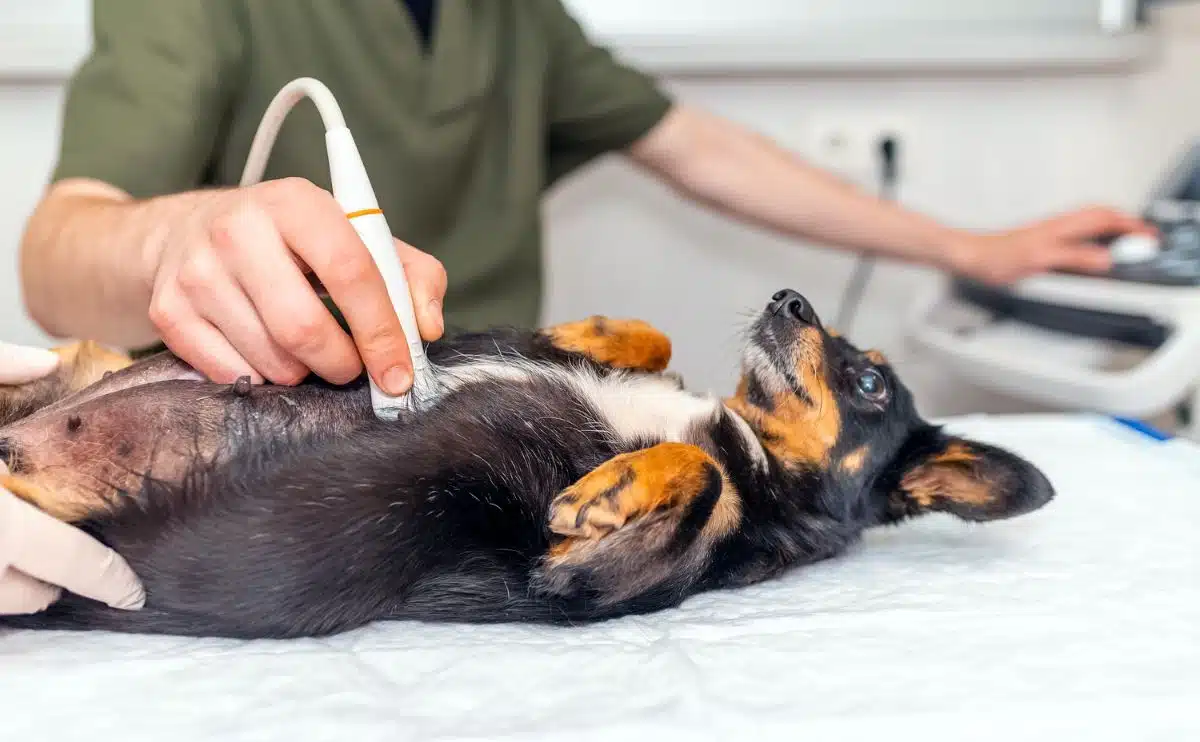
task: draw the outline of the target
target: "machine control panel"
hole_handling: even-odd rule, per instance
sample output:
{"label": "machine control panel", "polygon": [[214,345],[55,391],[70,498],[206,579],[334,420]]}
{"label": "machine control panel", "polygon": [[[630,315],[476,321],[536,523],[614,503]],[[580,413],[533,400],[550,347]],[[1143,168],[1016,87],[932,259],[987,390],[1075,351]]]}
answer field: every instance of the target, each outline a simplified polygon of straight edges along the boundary
{"label": "machine control panel", "polygon": [[1200,286],[1200,142],[1197,142],[1155,189],[1142,217],[1159,231],[1159,237],[1129,234],[1111,236],[1105,240],[1111,250],[1113,266],[1106,277],[1113,279],[1170,286]]}

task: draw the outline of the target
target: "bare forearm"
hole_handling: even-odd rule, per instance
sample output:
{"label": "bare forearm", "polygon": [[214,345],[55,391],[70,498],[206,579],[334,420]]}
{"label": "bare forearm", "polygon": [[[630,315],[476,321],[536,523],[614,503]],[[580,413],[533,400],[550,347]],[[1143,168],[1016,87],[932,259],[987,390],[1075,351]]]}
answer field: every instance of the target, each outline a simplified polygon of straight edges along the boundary
{"label": "bare forearm", "polygon": [[737,219],[793,237],[939,266],[953,266],[962,233],[867,193],[803,161],[770,140],[717,117],[681,106],[676,108],[661,124],[630,151],[633,159],[684,194]]}
{"label": "bare forearm", "polygon": [[151,296],[156,250],[165,237],[162,230],[194,210],[197,197],[190,194],[139,202],[107,184],[88,181],[69,181],[54,186],[30,220],[21,247],[21,276],[27,308],[36,322],[48,333],[60,337],[87,338],[118,346],[135,347],[155,342],[157,334],[147,314]]}

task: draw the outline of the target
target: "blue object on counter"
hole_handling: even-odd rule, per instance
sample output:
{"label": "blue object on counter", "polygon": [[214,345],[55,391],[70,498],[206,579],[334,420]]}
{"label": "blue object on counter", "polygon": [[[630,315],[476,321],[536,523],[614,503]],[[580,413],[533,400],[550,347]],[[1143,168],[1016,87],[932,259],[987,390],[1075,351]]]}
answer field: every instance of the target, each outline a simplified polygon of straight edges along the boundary
{"label": "blue object on counter", "polygon": [[1121,417],[1116,416],[1111,419],[1124,426],[1134,430],[1154,440],[1163,441],[1171,440],[1174,436],[1158,429],[1142,421],[1131,418]]}

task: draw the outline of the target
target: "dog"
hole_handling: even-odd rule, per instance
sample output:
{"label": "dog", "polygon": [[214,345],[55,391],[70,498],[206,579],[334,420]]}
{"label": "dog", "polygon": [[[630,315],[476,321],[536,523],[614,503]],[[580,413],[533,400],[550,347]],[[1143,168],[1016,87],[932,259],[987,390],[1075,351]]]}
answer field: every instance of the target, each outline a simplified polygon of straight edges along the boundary
{"label": "dog", "polygon": [[373,416],[366,379],[336,387],[312,378],[296,387],[209,383],[168,352],[135,362],[89,343],[67,346],[59,374],[0,396],[0,451],[11,470],[3,486],[59,519],[79,526],[121,554],[146,584],[146,606],[125,612],[69,594],[40,614],[0,618],[0,627],[283,639],[330,635],[384,620],[573,625],[668,609],[698,593],[753,584],[845,552],[865,531],[937,512],[976,522],[1021,516],[1044,506],[1056,493],[1043,471],[1011,451],[949,434],[919,416],[910,392],[881,353],[861,350],[823,324],[802,294],[784,289],[773,295],[747,328],[737,390],[726,398],[691,393],[668,368],[672,342],[645,321],[598,317],[527,331],[503,328],[447,335],[427,348],[442,389],[432,408],[389,423]]}

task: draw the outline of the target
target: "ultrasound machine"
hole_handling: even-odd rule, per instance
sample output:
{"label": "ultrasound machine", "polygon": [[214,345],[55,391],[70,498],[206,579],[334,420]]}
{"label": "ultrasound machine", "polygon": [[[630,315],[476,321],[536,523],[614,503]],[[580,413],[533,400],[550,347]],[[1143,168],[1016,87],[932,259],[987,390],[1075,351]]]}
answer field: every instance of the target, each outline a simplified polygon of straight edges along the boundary
{"label": "ultrasound machine", "polygon": [[1105,237],[1114,264],[1106,275],[1085,275],[1060,271],[1034,277],[1010,286],[996,287],[960,277],[919,302],[911,318],[910,333],[917,345],[981,386],[1050,405],[1143,419],[1174,411],[1193,437],[1200,437],[1200,422],[1195,419],[1200,407],[1200,143],[1198,139],[1159,182],[1145,205],[1142,217],[1159,231],[1159,236],[1124,234]]}

